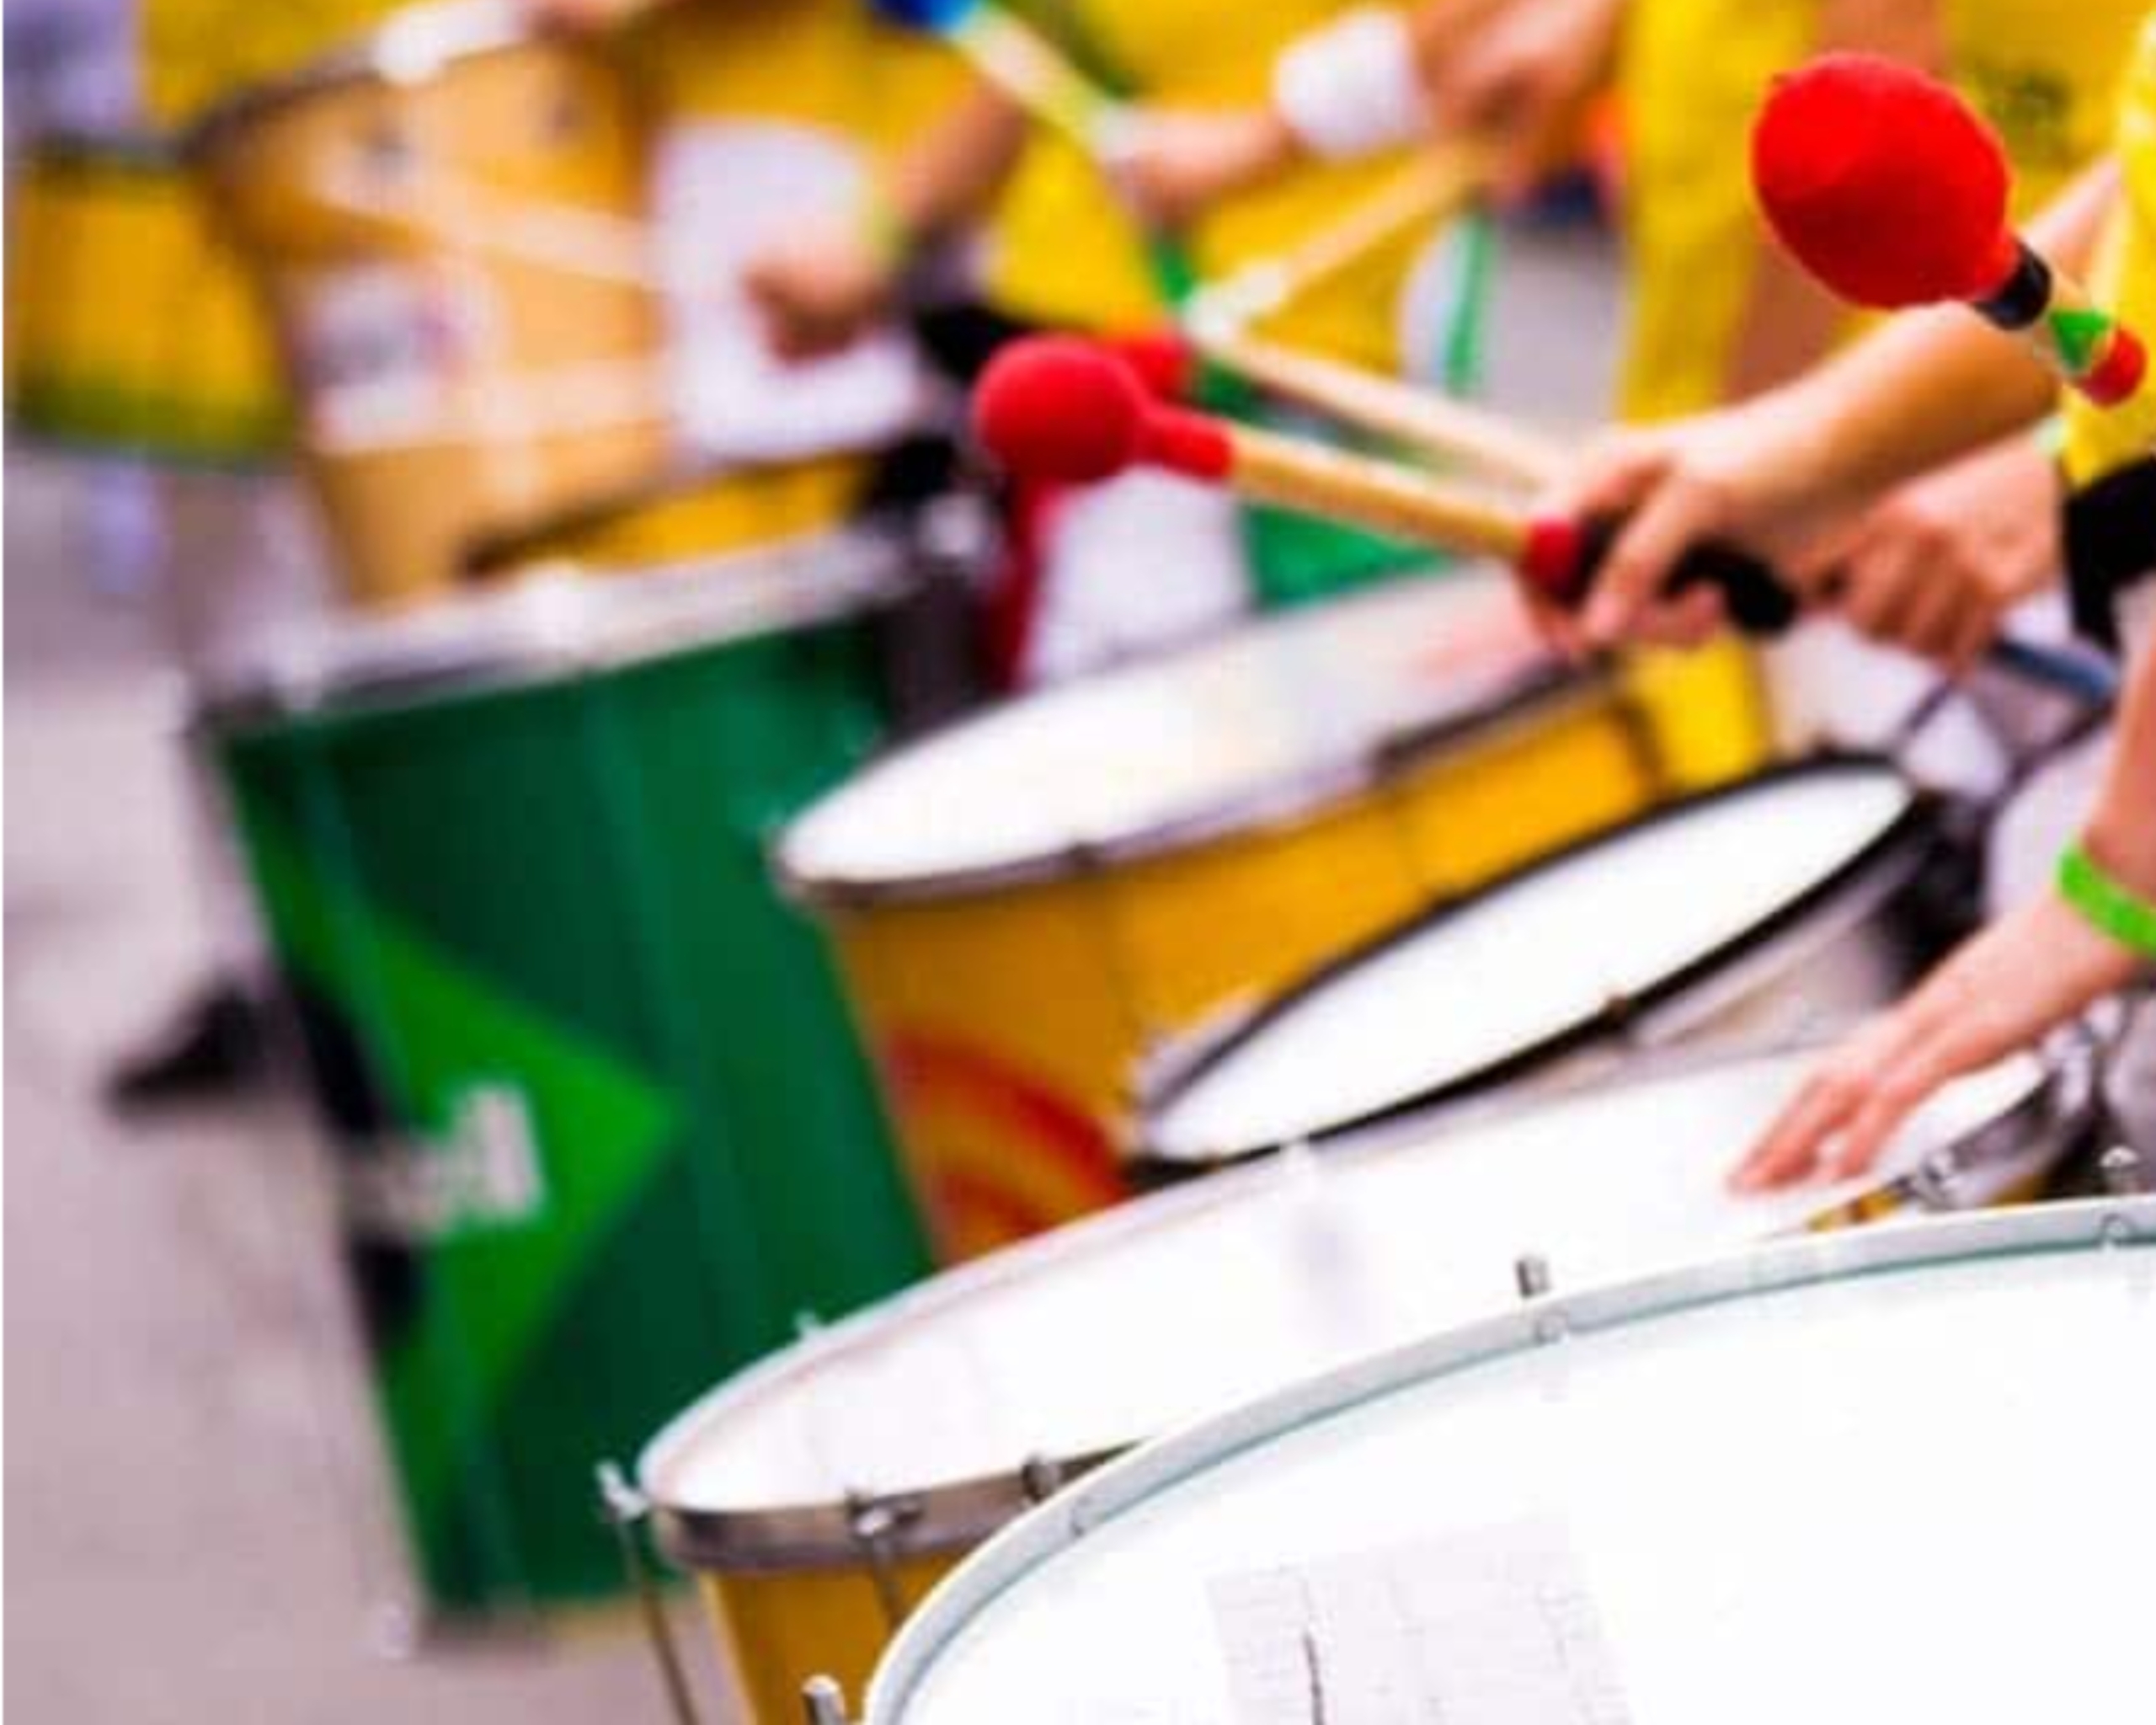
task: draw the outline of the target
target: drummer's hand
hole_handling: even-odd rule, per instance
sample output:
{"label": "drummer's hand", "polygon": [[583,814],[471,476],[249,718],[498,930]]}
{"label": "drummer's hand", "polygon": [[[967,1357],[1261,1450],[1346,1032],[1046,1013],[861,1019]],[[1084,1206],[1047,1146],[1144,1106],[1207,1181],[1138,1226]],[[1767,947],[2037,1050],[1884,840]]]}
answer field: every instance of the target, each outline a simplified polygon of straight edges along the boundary
{"label": "drummer's hand", "polygon": [[761,318],[771,346],[782,359],[803,360],[828,355],[848,346],[889,312],[896,276],[891,259],[857,224],[833,221],[808,225],[801,231],[768,247],[750,262],[743,275],[743,287]]}
{"label": "drummer's hand", "polygon": [[1780,565],[1804,534],[1819,532],[1806,483],[1814,435],[1804,423],[1764,397],[1757,402],[1663,425],[1617,430],[1588,446],[1567,476],[1541,501],[1540,513],[1623,521],[1580,613],[1572,617],[1537,606],[1545,629],[1560,645],[1577,653],[1631,643],[1694,647],[1728,625],[1721,594],[1705,585],[1666,595],[1668,579],[1687,549],[1710,538],[1742,547]]}
{"label": "drummer's hand", "polygon": [[1221,200],[1270,180],[1295,162],[1299,152],[1293,133],[1269,107],[1197,111],[1161,108],[1139,109],[1131,115],[1126,134],[1118,140],[1111,168],[1114,181],[1135,214],[1150,227],[1169,230],[1186,225]]}
{"label": "drummer's hand", "polygon": [[1997,636],[2004,613],[2057,578],[2063,559],[2057,469],[2031,438],[2018,435],[1903,487],[1842,531],[1791,560],[1792,576],[1860,633],[1959,671],[1971,665]]}
{"label": "drummer's hand", "polygon": [[1501,195],[1522,195],[1572,141],[1582,113],[1613,67],[1625,0],[1508,0],[1502,4],[1442,5],[1427,8],[1418,42],[1432,113],[1442,135],[1478,138],[1492,152],[1496,182]]}
{"label": "drummer's hand", "polygon": [[2134,980],[2138,963],[2127,949],[2096,932],[2056,894],[2047,890],[1971,939],[1898,1007],[1870,1022],[1831,1053],[1730,1178],[1735,1190],[1760,1191],[1811,1178],[1842,1179],[1869,1170],[1908,1117],[1946,1081],[2032,1046],[2100,998]]}

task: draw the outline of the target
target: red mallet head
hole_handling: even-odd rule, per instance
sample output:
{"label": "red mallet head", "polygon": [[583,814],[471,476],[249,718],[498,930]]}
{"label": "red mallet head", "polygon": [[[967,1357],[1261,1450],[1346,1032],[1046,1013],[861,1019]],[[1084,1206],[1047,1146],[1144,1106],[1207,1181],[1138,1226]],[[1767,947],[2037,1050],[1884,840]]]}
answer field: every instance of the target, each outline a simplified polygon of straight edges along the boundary
{"label": "red mallet head", "polygon": [[1983,297],[2009,279],[2018,259],[2008,219],[2009,168],[1997,136],[1950,88],[1903,66],[1870,56],[1834,53],[1777,81],[1752,133],[1752,172],[1758,200],[1775,234],[1806,268],[1838,296],[1860,305],[1884,308]]}
{"label": "red mallet head", "polygon": [[1020,476],[1076,483],[1097,483],[1134,465],[1150,464],[1209,480],[1224,479],[1232,469],[1233,446],[1225,430],[1205,416],[1163,406],[1153,400],[1131,365],[1097,343],[1068,336],[1043,336],[1012,342],[1001,350],[984,372],[975,389],[972,414],[976,435],[995,460]]}

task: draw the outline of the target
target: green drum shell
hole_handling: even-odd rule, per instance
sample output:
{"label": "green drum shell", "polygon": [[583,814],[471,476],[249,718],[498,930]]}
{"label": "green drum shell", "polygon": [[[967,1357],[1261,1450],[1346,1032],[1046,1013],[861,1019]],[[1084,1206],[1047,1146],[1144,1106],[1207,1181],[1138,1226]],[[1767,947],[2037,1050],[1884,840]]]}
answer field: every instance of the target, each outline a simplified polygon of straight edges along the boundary
{"label": "green drum shell", "polygon": [[278,959],[296,997],[312,1083],[330,1120],[376,1392],[425,1604],[439,1617],[598,1598],[619,1588],[619,1559],[593,1507],[594,1463],[626,1453],[712,1380],[795,1338],[803,1314],[844,1313],[919,1278],[929,1258],[820,937],[767,884],[765,836],[860,761],[883,729],[861,593],[803,598],[819,578],[761,558],[693,576],[589,584],[563,607],[529,590],[394,629],[358,625],[323,666],[236,683],[207,718]]}

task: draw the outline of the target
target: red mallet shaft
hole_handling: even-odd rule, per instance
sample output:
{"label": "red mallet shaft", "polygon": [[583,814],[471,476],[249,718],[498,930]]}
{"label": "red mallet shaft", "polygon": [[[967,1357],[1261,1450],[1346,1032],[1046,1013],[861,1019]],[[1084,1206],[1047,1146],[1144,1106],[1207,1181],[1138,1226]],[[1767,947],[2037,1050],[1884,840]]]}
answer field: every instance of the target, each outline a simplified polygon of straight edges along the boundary
{"label": "red mallet shaft", "polygon": [[[1862,306],[1891,309],[1952,300],[1967,302],[1998,328],[2019,334],[2069,385],[2103,407],[2121,408],[2142,393],[2148,366],[2143,342],[2012,232],[2008,217],[2010,172],[1999,137],[1950,88],[1896,62],[1860,54],[1831,54],[1777,81],[1752,133],[1752,174],[1763,212],[1783,243],[1808,270],[1840,296]],[[2156,438],[2156,402],[2145,398],[2135,405]]]}
{"label": "red mallet shaft", "polygon": [[[1401,466],[1233,424],[1154,400],[1133,367],[1096,343],[1053,335],[1011,343],[989,366],[975,391],[974,425],[984,446],[1004,466],[1020,474],[1076,483],[1097,483],[1134,467],[1152,466],[1231,488],[1242,494],[1454,551],[1500,558],[1515,565],[1539,593],[1566,606],[1582,598],[1610,539],[1609,525],[1530,516]],[[1774,633],[1793,620],[1796,602],[1764,566],[1737,552],[1704,546],[1684,559],[1674,585],[1710,581],[1723,588],[1733,615],[1754,632]]]}

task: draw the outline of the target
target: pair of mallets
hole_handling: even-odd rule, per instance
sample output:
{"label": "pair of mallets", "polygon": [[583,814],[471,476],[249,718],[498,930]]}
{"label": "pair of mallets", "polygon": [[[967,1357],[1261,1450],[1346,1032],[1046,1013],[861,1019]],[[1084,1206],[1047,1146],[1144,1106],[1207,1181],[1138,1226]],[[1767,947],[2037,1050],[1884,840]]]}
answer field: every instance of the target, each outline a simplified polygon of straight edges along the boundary
{"label": "pair of mallets", "polygon": [[[1801,262],[1846,296],[1876,307],[1967,298],[1998,325],[2028,330],[2038,352],[2074,387],[2121,412],[2148,410],[2141,344],[2010,231],[2006,220],[2007,170],[1997,139],[1951,92],[1902,67],[1860,56],[1831,56],[1777,87],[1754,136],[1754,176],[1770,222]],[[983,444],[1015,472],[1084,483],[1137,465],[1160,467],[1253,496],[1450,549],[1506,559],[1548,601],[1572,606],[1585,597],[1615,524],[1536,516],[1402,466],[1235,425],[1157,400],[1135,366],[1110,348],[1065,337],[1042,337],[1006,351],[982,380],[974,409]],[[1230,328],[1208,350],[1211,357],[1312,405],[1516,479],[1538,478],[1554,464],[1540,441],[1481,414],[1371,375],[1255,341]],[[1742,628],[1775,633],[1796,619],[1798,601],[1764,563],[1732,546],[1695,546],[1674,571],[1673,586],[1716,585]]]}

